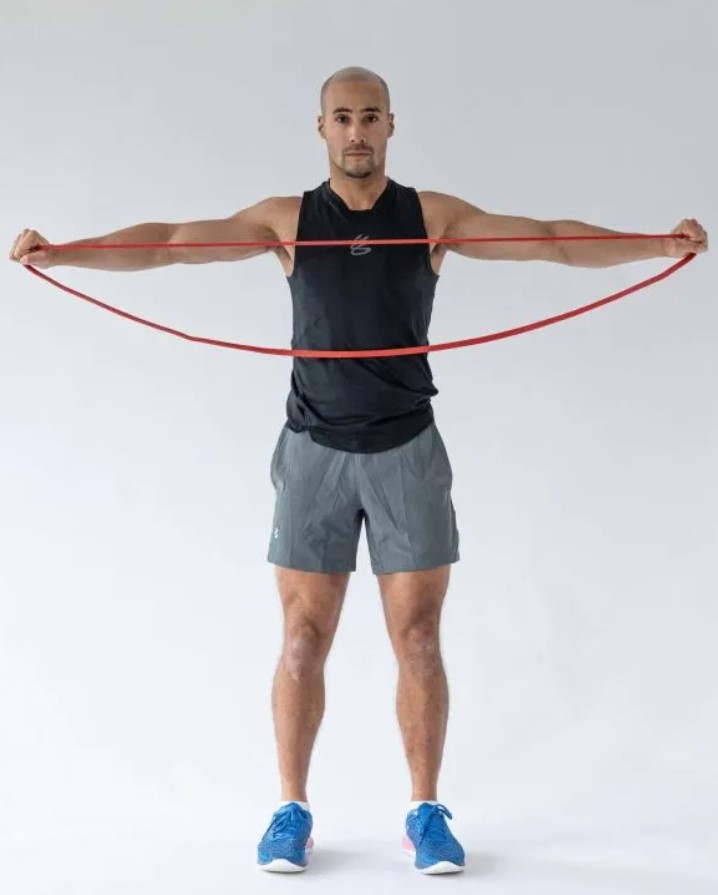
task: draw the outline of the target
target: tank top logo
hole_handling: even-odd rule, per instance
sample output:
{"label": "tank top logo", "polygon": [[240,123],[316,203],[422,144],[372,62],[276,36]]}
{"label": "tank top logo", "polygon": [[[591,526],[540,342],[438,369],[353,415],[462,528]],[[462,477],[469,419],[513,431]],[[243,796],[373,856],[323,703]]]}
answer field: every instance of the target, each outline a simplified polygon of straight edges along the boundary
{"label": "tank top logo", "polygon": [[363,255],[371,252],[372,248],[364,244],[366,240],[370,239],[369,235],[358,234],[357,238],[350,248],[351,255],[356,256]]}

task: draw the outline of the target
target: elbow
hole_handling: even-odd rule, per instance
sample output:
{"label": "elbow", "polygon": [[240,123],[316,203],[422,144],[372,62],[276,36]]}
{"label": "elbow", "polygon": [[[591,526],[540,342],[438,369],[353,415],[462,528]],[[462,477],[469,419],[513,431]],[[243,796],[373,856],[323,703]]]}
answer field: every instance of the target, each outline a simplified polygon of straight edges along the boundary
{"label": "elbow", "polygon": [[544,249],[544,253],[543,260],[549,261],[562,264],[571,265],[572,261],[568,244],[565,240],[560,239],[559,226],[557,221],[546,221],[544,224],[544,230],[547,240],[543,243]]}
{"label": "elbow", "polygon": [[178,245],[189,241],[185,229],[182,225],[168,225],[168,231],[166,241],[167,245],[166,248],[157,250],[163,258],[165,264],[187,264],[196,263],[200,260],[197,256],[196,249],[194,253],[191,247]]}

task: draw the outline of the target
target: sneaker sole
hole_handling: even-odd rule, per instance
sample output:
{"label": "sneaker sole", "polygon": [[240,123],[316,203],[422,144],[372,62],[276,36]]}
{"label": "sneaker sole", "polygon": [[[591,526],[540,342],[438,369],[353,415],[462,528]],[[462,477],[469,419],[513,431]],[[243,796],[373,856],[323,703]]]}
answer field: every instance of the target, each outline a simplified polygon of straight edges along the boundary
{"label": "sneaker sole", "polygon": [[[465,870],[464,866],[459,865],[446,861],[442,861],[424,868],[417,868],[419,872],[428,875],[436,875],[461,872]],[[416,860],[416,855],[415,850],[411,850],[403,848],[403,853],[414,861]]]}
{"label": "sneaker sole", "polygon": [[265,871],[283,873],[293,873],[302,872],[307,869],[307,865],[300,866],[285,859],[276,859],[266,864],[258,865],[261,870]]}
{"label": "sneaker sole", "polygon": [[[276,859],[265,864],[258,864],[259,869],[270,872],[287,873],[293,873],[302,872],[307,869],[307,864],[302,865],[298,865],[286,859]],[[312,845],[305,850],[305,861],[307,860],[313,849]]]}

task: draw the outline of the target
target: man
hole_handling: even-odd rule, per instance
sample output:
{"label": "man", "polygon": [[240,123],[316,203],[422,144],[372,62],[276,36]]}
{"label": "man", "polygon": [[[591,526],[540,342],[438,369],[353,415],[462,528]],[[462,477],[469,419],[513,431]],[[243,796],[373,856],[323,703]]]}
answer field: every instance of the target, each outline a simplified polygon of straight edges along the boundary
{"label": "man", "polygon": [[[465,852],[447,826],[448,810],[436,797],[448,716],[448,691],[439,642],[440,617],[452,564],[459,559],[458,534],[451,495],[452,469],[434,418],[430,399],[436,394],[426,353],[403,357],[362,359],[294,359],[286,420],[270,463],[276,501],[268,558],[274,564],[285,617],[285,639],[271,694],[283,798],[258,848],[258,863],[264,869],[285,872],[304,870],[312,847],[312,817],[306,789],[311,755],[324,710],[324,666],[334,637],[350,573],[354,571],[361,526],[365,522],[373,572],[377,575],[389,636],[398,661],[397,711],[412,782],[412,798],[405,825],[404,849],[423,873],[455,872],[465,868]],[[598,267],[663,256],[677,257],[707,250],[707,234],[695,220],[683,220],[673,232],[687,234],[690,239],[368,246],[367,239],[596,235],[616,232],[574,221],[544,221],[488,213],[454,196],[403,187],[385,175],[387,142],[396,129],[387,85],[378,75],[359,67],[336,72],[322,87],[318,130],[328,149],[329,179],[302,196],[269,198],[226,219],[177,224],[143,224],[83,243],[159,242],[168,248],[113,252],[42,250],[47,241],[34,231],[23,231],[16,240],[10,258],[39,267],[61,264],[117,270],[137,270],[169,264],[240,260],[262,254],[267,248],[169,248],[174,243],[317,240],[353,240],[352,247],[272,247],[286,275],[294,305],[293,348],[368,349],[426,344],[438,273],[449,250],[477,259],[543,260],[584,267]]]}

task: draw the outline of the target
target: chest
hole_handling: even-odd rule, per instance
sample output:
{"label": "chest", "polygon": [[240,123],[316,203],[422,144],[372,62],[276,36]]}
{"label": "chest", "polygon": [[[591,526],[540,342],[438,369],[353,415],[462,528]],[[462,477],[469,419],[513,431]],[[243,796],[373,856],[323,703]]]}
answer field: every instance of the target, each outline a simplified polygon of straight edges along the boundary
{"label": "chest", "polygon": [[[386,271],[391,271],[392,265],[388,263],[387,252],[398,251],[411,248],[424,251],[430,271],[438,276],[446,254],[446,245],[427,245],[410,247],[396,246],[366,246],[366,240],[372,238],[394,238],[390,231],[380,234],[366,232],[373,229],[369,219],[358,216],[356,220],[347,223],[346,233],[338,238],[355,240],[350,247],[318,247],[318,252],[338,251],[345,254],[340,264],[330,265],[343,274],[362,273],[361,267],[351,265],[358,259],[364,258],[367,262],[373,251],[371,266],[376,272],[377,264],[384,264]],[[418,193],[426,233],[429,239],[440,239],[445,231],[445,223],[441,208],[424,194]],[[297,240],[302,197],[298,197],[276,225],[278,241],[289,242]],[[275,253],[287,278],[293,277],[295,268],[295,246],[280,246]],[[332,256],[324,254],[325,261]],[[401,264],[394,269],[401,270]]]}

